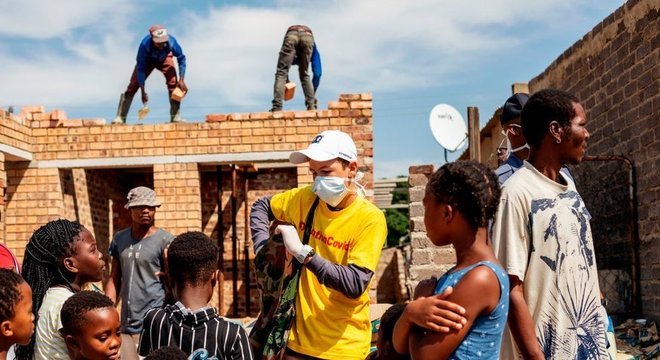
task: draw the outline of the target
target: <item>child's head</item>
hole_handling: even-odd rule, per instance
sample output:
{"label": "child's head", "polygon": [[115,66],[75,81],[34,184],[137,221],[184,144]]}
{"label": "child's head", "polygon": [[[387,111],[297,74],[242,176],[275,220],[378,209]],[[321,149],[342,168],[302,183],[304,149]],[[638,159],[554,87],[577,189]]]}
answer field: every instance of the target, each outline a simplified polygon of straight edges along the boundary
{"label": "child's head", "polygon": [[382,316],[380,322],[377,346],[378,350],[378,359],[383,360],[388,360],[409,359],[408,355],[402,355],[397,353],[394,349],[392,341],[393,333],[395,324],[402,314],[405,308],[406,304],[401,303],[397,303],[388,308]]}
{"label": "child's head", "polygon": [[494,216],[499,202],[500,190],[497,178],[493,171],[484,165],[474,161],[459,160],[455,162],[445,164],[432,175],[427,185],[424,200],[425,214],[424,218],[427,234],[432,242],[437,245],[447,245],[451,239],[449,234],[445,231],[445,224],[450,224],[459,214],[473,231],[487,226]]}
{"label": "child's head", "polygon": [[[22,275],[33,290],[33,304],[35,312],[39,310],[46,292],[50,287],[61,285],[70,287],[74,291],[81,288],[86,282],[101,281],[105,262],[101,259],[102,253],[98,250],[94,236],[78,222],[62,219],[49,222],[35,231],[26,246]],[[31,357],[35,341],[31,341],[28,346],[17,349],[19,357]]]}
{"label": "child's head", "polygon": [[120,331],[120,322],[119,315],[112,301],[106,296],[101,293],[92,291],[81,291],[68,298],[64,303],[60,312],[62,325],[61,333],[65,341],[71,360],[95,360],[118,359],[121,342]]}
{"label": "child's head", "polygon": [[211,290],[214,285],[215,275],[218,268],[218,248],[208,236],[201,232],[185,232],[176,237],[169,246],[168,251],[168,273],[171,280],[174,284],[173,289],[189,286],[197,287],[210,284]]}
{"label": "child's head", "polygon": [[24,281],[22,277],[13,271],[8,269],[0,269],[0,351],[6,351],[9,346],[13,344],[17,344],[24,345],[28,344],[34,331],[34,316],[32,306],[32,292],[30,286]]}
{"label": "child's head", "polygon": [[187,360],[188,358],[185,352],[178,348],[173,346],[167,346],[156,349],[143,359],[145,360]]}

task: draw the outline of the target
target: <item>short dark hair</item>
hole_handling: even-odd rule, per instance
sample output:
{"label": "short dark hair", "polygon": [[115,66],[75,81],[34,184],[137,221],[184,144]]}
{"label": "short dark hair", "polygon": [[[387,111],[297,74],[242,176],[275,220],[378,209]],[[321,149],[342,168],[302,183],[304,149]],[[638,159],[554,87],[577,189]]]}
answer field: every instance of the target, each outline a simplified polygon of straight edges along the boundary
{"label": "short dark hair", "polygon": [[182,233],[173,240],[168,249],[168,272],[170,277],[178,284],[188,284],[197,285],[209,281],[213,274],[218,268],[218,248],[208,236],[204,233],[195,231]]}
{"label": "short dark hair", "polygon": [[77,293],[76,293],[67,299],[62,306],[60,313],[63,331],[67,334],[76,335],[81,333],[83,323],[86,321],[85,314],[90,311],[108,308],[114,308],[114,304],[111,299],[101,293],[93,291],[82,291]]}
{"label": "short dark hair", "polygon": [[161,347],[152,352],[143,359],[145,360],[187,360],[188,358],[185,352],[178,348],[173,346],[164,346],[166,347]]}
{"label": "short dark hair", "polygon": [[499,202],[500,192],[499,184],[495,173],[485,165],[471,160],[461,160],[445,164],[432,175],[426,188],[434,195],[436,203],[444,203],[455,207],[475,230],[480,227],[486,227],[494,216]]}
{"label": "short dark hair", "polygon": [[539,146],[545,136],[548,132],[550,123],[555,120],[564,128],[570,127],[570,122],[576,115],[574,104],[578,104],[579,100],[573,95],[565,91],[554,89],[544,89],[533,94],[529,99],[523,108],[521,114],[521,123],[523,134],[527,142],[531,146]]}
{"label": "short dark hair", "polygon": [[402,314],[405,309],[406,305],[405,303],[396,303],[391,306],[385,311],[381,317],[380,322],[380,330],[382,333],[378,336],[381,336],[384,341],[392,342],[393,333],[394,327],[396,323]]}
{"label": "short dark hair", "polygon": [[19,285],[25,282],[21,276],[12,270],[0,268],[0,322],[9,320],[13,318],[15,314],[14,310],[16,305],[22,300],[19,288]]}

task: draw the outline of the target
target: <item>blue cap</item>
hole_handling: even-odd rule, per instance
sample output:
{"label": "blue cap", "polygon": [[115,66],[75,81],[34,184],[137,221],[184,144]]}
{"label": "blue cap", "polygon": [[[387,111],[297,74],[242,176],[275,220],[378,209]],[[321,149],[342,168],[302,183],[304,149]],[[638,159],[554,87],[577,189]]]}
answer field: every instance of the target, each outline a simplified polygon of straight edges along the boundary
{"label": "blue cap", "polygon": [[500,121],[502,125],[507,123],[512,120],[520,117],[522,109],[529,98],[529,94],[521,93],[517,93],[507,99],[502,108],[502,112],[500,117]]}

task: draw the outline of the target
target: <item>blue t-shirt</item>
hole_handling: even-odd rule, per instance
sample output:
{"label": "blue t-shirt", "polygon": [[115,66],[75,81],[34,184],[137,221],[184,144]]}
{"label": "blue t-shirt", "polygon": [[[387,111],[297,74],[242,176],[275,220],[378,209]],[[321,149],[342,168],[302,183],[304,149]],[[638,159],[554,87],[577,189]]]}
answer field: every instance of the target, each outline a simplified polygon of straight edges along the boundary
{"label": "blue t-shirt", "polygon": [[482,261],[457,271],[449,270],[439,279],[433,294],[440,294],[449,286],[454,287],[470,271],[478,266],[486,266],[492,270],[496,276],[499,282],[501,291],[499,300],[495,308],[490,314],[477,317],[461,343],[454,351],[451,355],[449,359],[488,359],[497,360],[499,357],[500,346],[502,339],[502,335],[506,324],[509,305],[509,283],[508,276],[502,267],[489,261]]}
{"label": "blue t-shirt", "polygon": [[[512,152],[507,158],[505,162],[499,167],[495,171],[500,186],[514,174],[517,170],[521,168],[523,164],[523,160],[519,158],[514,154]],[[560,172],[564,175],[574,183],[576,183],[570,171],[565,165],[560,168]]]}

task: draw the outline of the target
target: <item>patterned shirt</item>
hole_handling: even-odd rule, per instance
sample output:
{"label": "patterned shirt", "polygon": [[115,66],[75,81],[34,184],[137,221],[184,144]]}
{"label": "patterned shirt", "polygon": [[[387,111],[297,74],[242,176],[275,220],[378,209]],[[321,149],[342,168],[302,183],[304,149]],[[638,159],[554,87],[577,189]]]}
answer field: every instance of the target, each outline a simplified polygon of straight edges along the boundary
{"label": "patterned shirt", "polygon": [[[601,305],[595,255],[589,220],[590,215],[573,182],[560,171],[568,185],[563,185],[546,177],[525,160],[523,167],[514,174],[503,186],[501,199],[493,227],[493,243],[495,253],[507,272],[523,281],[523,292],[535,327],[537,339],[546,359],[607,359],[605,330],[604,326],[606,315]],[[508,330],[502,344],[502,359],[514,359],[517,350]]]}
{"label": "patterned shirt", "polygon": [[497,360],[499,355],[500,346],[502,339],[502,335],[506,324],[509,305],[509,281],[507,275],[502,267],[494,263],[487,261],[483,261],[455,271],[453,269],[444,274],[439,280],[433,294],[440,294],[449,286],[455,287],[468,272],[478,266],[486,266],[491,269],[496,276],[500,285],[500,298],[494,309],[487,315],[482,315],[476,318],[468,332],[459,346],[454,351],[448,359],[484,359]]}
{"label": "patterned shirt", "polygon": [[180,301],[175,304],[149,310],[145,316],[143,329],[140,337],[139,354],[144,356],[161,347],[172,346],[179,348],[189,355],[200,349],[206,349],[210,356],[216,356],[218,360],[229,359],[254,359],[246,332],[241,325],[227,320],[219,316],[215,308],[207,307],[193,311],[185,307]]}

